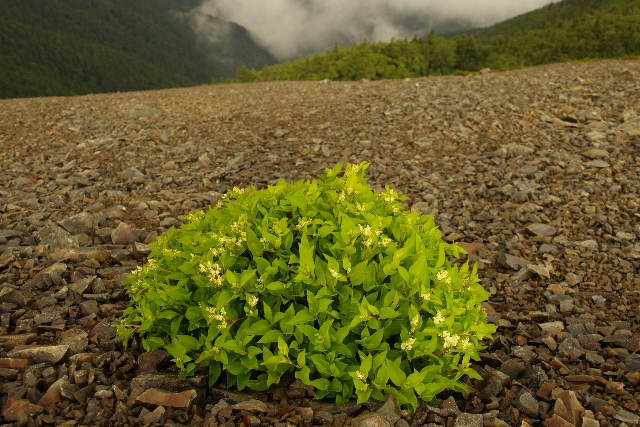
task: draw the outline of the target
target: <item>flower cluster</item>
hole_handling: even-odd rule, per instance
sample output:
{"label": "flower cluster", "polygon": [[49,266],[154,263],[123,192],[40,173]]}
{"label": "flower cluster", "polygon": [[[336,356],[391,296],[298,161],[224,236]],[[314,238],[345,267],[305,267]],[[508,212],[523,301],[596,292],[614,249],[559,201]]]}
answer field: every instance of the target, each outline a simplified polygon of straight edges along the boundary
{"label": "flower cluster", "polygon": [[296,226],[296,227],[299,231],[313,223],[313,219],[309,218],[305,218],[301,217],[299,220],[297,225]]}
{"label": "flower cluster", "polygon": [[224,329],[227,327],[228,323],[226,315],[226,312],[224,308],[222,308],[218,311],[215,307],[206,307],[207,317],[209,321],[216,320],[221,323],[216,327],[219,329]]}
{"label": "flower cluster", "polygon": [[441,270],[437,273],[436,277],[438,281],[443,282],[447,284],[451,284],[451,278],[447,270]]}
{"label": "flower cluster", "polygon": [[200,223],[204,218],[205,216],[204,211],[200,210],[198,210],[191,214],[189,214],[184,216],[184,219],[191,223],[196,224]]}
{"label": "flower cluster", "polygon": [[253,308],[254,307],[258,304],[259,300],[255,295],[253,295],[249,294],[247,297],[247,302],[249,305],[249,306]]}
{"label": "flower cluster", "polygon": [[419,322],[420,318],[420,316],[419,315],[415,315],[411,320],[410,323],[411,327],[410,332],[411,334],[414,333],[417,326]]}
{"label": "flower cluster", "polygon": [[444,348],[448,348],[455,347],[460,339],[460,336],[456,334],[451,335],[448,331],[444,331],[442,334],[442,338],[444,339]]}
{"label": "flower cluster", "polygon": [[210,261],[205,264],[200,264],[199,267],[200,272],[207,275],[209,281],[219,288],[225,286],[221,273],[221,269],[219,265]]}
{"label": "flower cluster", "polygon": [[401,344],[401,347],[402,351],[408,352],[408,351],[412,350],[414,344],[416,340],[415,338],[410,338]]}
{"label": "flower cluster", "polygon": [[180,251],[166,248],[162,250],[163,255],[167,256],[168,258],[173,259],[177,256],[179,255]]}
{"label": "flower cluster", "polygon": [[436,316],[433,318],[435,325],[439,325],[443,323],[445,320],[445,318],[443,314],[443,310],[439,310],[441,311],[438,311]]}

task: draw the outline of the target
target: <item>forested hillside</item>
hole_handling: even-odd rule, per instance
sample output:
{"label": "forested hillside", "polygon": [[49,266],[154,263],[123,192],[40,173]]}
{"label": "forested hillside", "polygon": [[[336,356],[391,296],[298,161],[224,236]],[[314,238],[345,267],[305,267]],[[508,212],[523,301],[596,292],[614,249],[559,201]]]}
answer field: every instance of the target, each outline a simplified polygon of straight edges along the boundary
{"label": "forested hillside", "polygon": [[194,85],[211,82],[212,77],[232,76],[242,62],[256,68],[276,61],[272,56],[253,42],[244,28],[231,23],[211,22],[210,25],[225,25],[226,38],[216,45],[199,38],[191,28],[187,12],[196,7],[201,0],[19,0],[0,0],[0,98],[13,97],[78,94],[135,90]]}
{"label": "forested hillside", "polygon": [[341,49],[337,45],[327,53],[267,67],[257,72],[245,66],[238,69],[237,81],[306,80],[332,79],[338,80],[402,78],[478,70],[482,68],[505,69],[578,59],[623,57],[640,55],[640,0],[564,0],[488,28],[461,33],[444,38],[432,32],[426,37],[375,43],[365,42]]}

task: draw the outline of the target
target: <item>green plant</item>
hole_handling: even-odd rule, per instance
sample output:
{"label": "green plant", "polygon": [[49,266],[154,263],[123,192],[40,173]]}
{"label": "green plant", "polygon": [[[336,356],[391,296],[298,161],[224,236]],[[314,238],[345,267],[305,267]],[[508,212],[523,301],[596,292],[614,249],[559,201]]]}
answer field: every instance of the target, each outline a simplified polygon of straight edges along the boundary
{"label": "green plant", "polygon": [[477,360],[482,341],[496,330],[486,322],[481,304],[489,295],[479,284],[475,268],[453,266],[448,258],[464,252],[458,245],[445,243],[432,218],[404,210],[401,201],[407,199],[388,188],[378,194],[365,184],[364,172],[368,163],[330,168],[320,180],[279,183],[262,190],[233,188],[215,208],[191,214],[180,230],[170,229],[153,244],[148,263],[138,268],[126,281],[132,305],[126,310],[118,332],[128,340],[136,328],[146,350],[165,348],[173,357],[182,378],[192,375],[198,366],[208,367],[210,385],[225,371],[228,385],[263,390],[279,381],[283,373],[294,370],[296,378],[317,389],[316,398],[333,397],[343,403],[356,393],[359,401],[396,394],[399,403],[416,409],[417,395],[428,402],[444,389],[463,390],[462,375],[478,378],[469,361]]}

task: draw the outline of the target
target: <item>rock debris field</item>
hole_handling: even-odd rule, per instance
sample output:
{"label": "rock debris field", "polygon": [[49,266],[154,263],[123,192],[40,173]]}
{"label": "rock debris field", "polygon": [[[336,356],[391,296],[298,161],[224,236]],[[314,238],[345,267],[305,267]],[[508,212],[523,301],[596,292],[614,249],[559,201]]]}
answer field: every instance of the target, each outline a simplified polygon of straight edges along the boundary
{"label": "rock debris field", "polygon": [[[629,60],[562,64],[498,73],[375,82],[297,82],[208,86],[184,89],[60,98],[0,100],[0,407],[4,425],[33,426],[308,426],[313,425],[369,427],[637,426],[640,412],[640,207],[640,62]],[[468,392],[442,394],[438,404],[422,404],[414,414],[397,407],[395,401],[342,404],[313,400],[314,391],[291,378],[265,392],[239,393],[220,384],[208,389],[205,376],[179,382],[165,351],[144,353],[136,342],[126,350],[114,327],[129,301],[121,282],[149,254],[148,244],[172,226],[179,227],[185,214],[211,205],[233,186],[266,186],[280,179],[312,178],[337,163],[370,161],[369,183],[378,189],[387,184],[408,196],[407,208],[434,215],[447,241],[461,242],[480,269],[483,284],[493,295],[484,308],[499,329],[475,366],[484,380],[468,380]]]}

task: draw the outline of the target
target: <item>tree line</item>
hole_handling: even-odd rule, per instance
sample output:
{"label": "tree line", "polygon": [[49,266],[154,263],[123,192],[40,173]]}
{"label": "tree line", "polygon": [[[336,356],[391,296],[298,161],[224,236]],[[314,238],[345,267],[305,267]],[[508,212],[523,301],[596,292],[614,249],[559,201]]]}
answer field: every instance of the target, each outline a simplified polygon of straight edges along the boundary
{"label": "tree line", "polygon": [[340,49],[337,44],[328,52],[265,67],[258,71],[242,66],[238,69],[235,81],[242,82],[285,80],[329,80],[389,79],[471,72],[486,68],[501,70],[581,59],[613,58],[640,55],[640,2],[636,0],[564,0],[484,29],[474,30],[446,37],[437,36],[432,30],[426,37],[374,43],[366,41]]}

